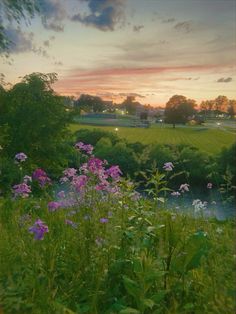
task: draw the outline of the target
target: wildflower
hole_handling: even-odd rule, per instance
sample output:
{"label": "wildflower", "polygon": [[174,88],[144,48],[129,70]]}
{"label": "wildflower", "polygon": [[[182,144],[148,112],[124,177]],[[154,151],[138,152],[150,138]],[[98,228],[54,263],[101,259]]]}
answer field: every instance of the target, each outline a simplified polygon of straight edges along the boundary
{"label": "wildflower", "polygon": [[75,176],[77,172],[77,169],[73,168],[68,168],[63,171],[64,176],[70,178]]}
{"label": "wildflower", "polygon": [[212,189],[213,185],[212,183],[208,183],[207,186],[208,189]]}
{"label": "wildflower", "polygon": [[109,182],[105,180],[102,181],[97,185],[95,187],[96,190],[98,191],[102,190],[100,191],[104,190],[102,191],[107,191],[109,187]]}
{"label": "wildflower", "polygon": [[139,192],[135,191],[131,194],[131,200],[135,201],[140,200],[141,196],[141,194]]}
{"label": "wildflower", "polygon": [[206,210],[207,202],[202,202],[201,200],[197,199],[195,200],[194,200],[192,204],[194,207],[194,209],[196,213],[203,210]]}
{"label": "wildflower", "polygon": [[51,182],[50,178],[47,176],[46,172],[42,169],[39,168],[37,169],[33,172],[32,177],[34,180],[38,182],[41,187],[45,186],[46,184],[50,184]]}
{"label": "wildflower", "polygon": [[122,173],[118,165],[114,166],[112,166],[108,169],[106,170],[106,174],[116,181],[119,180],[120,176]]}
{"label": "wildflower", "polygon": [[22,152],[18,153],[15,155],[15,160],[18,162],[22,162],[26,161],[27,157],[27,155]]}
{"label": "wildflower", "polygon": [[93,150],[93,146],[89,144],[84,144],[83,142],[79,142],[75,144],[75,148],[85,152],[86,153],[90,155],[91,155]]}
{"label": "wildflower", "polygon": [[221,234],[223,231],[223,229],[219,227],[217,227],[216,232],[216,233]]}
{"label": "wildflower", "polygon": [[14,185],[13,188],[14,197],[18,197],[19,196],[23,198],[27,198],[31,192],[31,187],[29,186],[25,183],[20,183],[22,184]]}
{"label": "wildflower", "polygon": [[32,182],[32,177],[27,175],[26,174],[23,178],[23,182],[25,183]]}
{"label": "wildflower", "polygon": [[60,202],[52,201],[48,203],[48,209],[50,212],[54,212],[55,211],[59,208],[61,207],[61,203]]}
{"label": "wildflower", "polygon": [[103,167],[104,162],[101,160],[97,158],[93,157],[94,158],[90,158],[87,164],[88,169],[91,173],[96,174],[101,174],[101,171],[104,170]]}
{"label": "wildflower", "polygon": [[171,162],[166,162],[163,167],[164,170],[167,171],[172,171],[174,167],[173,163]]}
{"label": "wildflower", "polygon": [[100,218],[100,223],[106,224],[106,222],[107,224],[109,220],[107,219],[109,218]]}
{"label": "wildflower", "polygon": [[95,239],[95,243],[99,246],[102,246],[105,242],[105,240],[103,238],[99,237]]}
{"label": "wildflower", "polygon": [[173,191],[171,194],[172,196],[176,196],[177,197],[181,195],[182,194],[177,191]]}
{"label": "wildflower", "polygon": [[65,222],[65,224],[72,226],[73,228],[77,228],[77,224],[74,222],[70,220],[66,219]]}
{"label": "wildflower", "polygon": [[28,229],[30,231],[28,232],[34,233],[34,239],[37,240],[43,240],[44,236],[44,234],[49,232],[48,226],[44,224],[44,222],[39,219],[37,219],[34,224],[33,226]]}
{"label": "wildflower", "polygon": [[88,214],[87,214],[85,215],[84,216],[84,220],[90,220],[91,218],[92,217]]}
{"label": "wildflower", "polygon": [[179,191],[180,190],[183,194],[186,190],[187,193],[189,190],[189,184],[185,184],[187,183],[180,185]]}
{"label": "wildflower", "polygon": [[62,198],[60,199],[65,198],[65,192],[63,190],[57,193],[58,198]]}
{"label": "wildflower", "polygon": [[73,177],[72,183],[78,193],[79,192],[85,187],[86,183],[87,185],[88,177],[85,175],[79,175],[81,176],[77,176]]}

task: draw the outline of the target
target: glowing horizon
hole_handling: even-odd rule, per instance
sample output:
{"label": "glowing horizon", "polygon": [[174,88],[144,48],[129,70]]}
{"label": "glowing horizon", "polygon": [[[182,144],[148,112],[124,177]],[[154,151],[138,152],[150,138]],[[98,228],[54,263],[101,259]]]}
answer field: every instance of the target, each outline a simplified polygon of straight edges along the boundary
{"label": "glowing horizon", "polygon": [[23,76],[33,72],[41,72],[45,73],[54,72],[58,73],[59,80],[53,87],[58,94],[78,96],[82,93],[96,95],[106,100],[111,100],[116,103],[121,101],[128,95],[135,95],[141,103],[156,106],[163,106],[172,95],[179,94],[194,99],[199,103],[203,100],[213,99],[220,95],[224,95],[231,99],[236,98],[235,74],[236,46],[236,2],[232,0],[205,0],[191,1],[187,0],[163,1],[119,0],[70,0],[66,1],[56,0],[46,0],[43,8],[46,22],[38,17],[34,18],[30,28],[21,23],[20,31],[13,25],[9,26],[9,34],[16,40],[17,44],[11,48],[11,56],[13,60],[10,65],[8,60],[1,58],[1,71],[5,76],[5,80],[13,84],[19,81],[19,76]]}

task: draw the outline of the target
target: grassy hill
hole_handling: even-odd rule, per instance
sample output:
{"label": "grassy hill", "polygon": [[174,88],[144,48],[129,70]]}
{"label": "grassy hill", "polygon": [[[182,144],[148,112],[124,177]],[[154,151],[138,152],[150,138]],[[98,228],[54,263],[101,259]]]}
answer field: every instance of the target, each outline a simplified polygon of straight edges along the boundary
{"label": "grassy hill", "polygon": [[196,147],[203,151],[208,153],[213,154],[220,152],[223,147],[227,147],[231,145],[236,140],[235,134],[220,129],[216,129],[204,127],[178,127],[174,129],[170,126],[166,126],[162,125],[158,126],[155,125],[148,129],[138,128],[118,127],[118,131],[116,131],[114,126],[96,126],[73,124],[69,126],[73,132],[82,128],[94,129],[95,128],[101,129],[117,133],[121,138],[124,138],[131,142],[136,142],[138,141],[147,144],[155,143],[164,144],[178,144],[183,143],[191,145]]}

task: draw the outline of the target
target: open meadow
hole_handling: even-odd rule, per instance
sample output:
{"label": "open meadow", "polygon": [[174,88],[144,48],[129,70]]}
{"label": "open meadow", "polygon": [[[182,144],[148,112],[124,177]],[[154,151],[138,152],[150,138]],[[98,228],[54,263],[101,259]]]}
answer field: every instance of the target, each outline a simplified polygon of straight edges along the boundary
{"label": "open meadow", "polygon": [[[134,128],[128,127],[102,126],[83,125],[77,124],[71,124],[69,129],[73,132],[85,128],[90,130],[95,129],[100,129],[117,133],[118,136],[127,140],[131,142],[140,142],[146,144],[158,143],[159,144],[187,144],[198,148],[202,151],[212,154],[219,153],[223,147],[228,147],[235,142],[236,137],[234,133],[230,131],[226,131],[218,128],[207,127],[201,126],[196,127],[188,126],[183,127],[179,126],[174,129],[169,125],[153,125],[149,128]],[[119,131],[115,131],[116,128]]]}

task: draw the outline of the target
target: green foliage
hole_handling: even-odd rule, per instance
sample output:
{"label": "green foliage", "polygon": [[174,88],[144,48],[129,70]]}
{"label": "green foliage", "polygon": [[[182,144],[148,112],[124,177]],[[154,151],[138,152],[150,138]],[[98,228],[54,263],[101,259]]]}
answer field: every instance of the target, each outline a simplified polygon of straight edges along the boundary
{"label": "green foliage", "polygon": [[[82,313],[86,314],[95,313],[99,314],[124,313],[154,314],[173,313],[179,314],[202,313],[228,314],[233,313],[235,306],[234,257],[234,220],[221,222],[203,217],[195,218],[191,216],[161,210],[154,199],[134,198],[135,193],[133,184],[125,179],[117,183],[119,194],[95,190],[92,182],[87,186],[83,197],[78,193],[79,205],[61,208],[53,212],[48,211],[47,205],[52,199],[49,193],[45,193],[43,197],[31,197],[24,199],[5,198],[0,200],[0,220],[1,228],[0,251],[0,303],[5,313],[34,314]],[[166,187],[166,176],[153,169],[147,178],[149,186],[157,198]],[[41,241],[34,240],[28,229],[39,217],[48,225],[49,231]],[[111,141],[103,137],[100,142],[103,146],[111,147]],[[110,217],[106,223],[100,223],[100,217]],[[72,219],[75,225],[65,223],[65,219]],[[116,143],[117,149],[121,150],[121,143]]]}
{"label": "green foliage", "polygon": [[106,138],[110,139],[110,140],[113,145],[117,142],[119,141],[119,139],[117,135],[111,132],[108,132],[104,130],[98,129],[94,129],[90,130],[86,128],[83,128],[81,129],[75,133],[75,136],[77,141],[81,141],[85,143],[89,143],[94,146],[95,146],[100,139],[105,137]]}
{"label": "green foliage", "polygon": [[3,154],[10,159],[14,158],[15,152],[23,152],[30,156],[31,164],[38,165],[54,173],[58,173],[67,164],[67,160],[65,152],[69,150],[67,124],[70,120],[70,117],[65,110],[64,104],[60,96],[56,95],[51,88],[51,84],[55,82],[57,76],[53,73],[49,74],[34,73],[24,77],[21,82],[12,87],[5,95],[3,105],[3,115],[1,116],[0,127],[5,129],[5,136],[8,140],[3,140]]}
{"label": "green foliage", "polygon": [[166,105],[165,112],[165,122],[173,124],[173,127],[175,127],[175,124],[181,123],[185,124],[188,120],[191,116],[192,117],[195,112],[195,108],[194,110],[195,105],[196,105],[194,100],[188,99],[184,96],[180,95],[175,95],[170,98]]}

